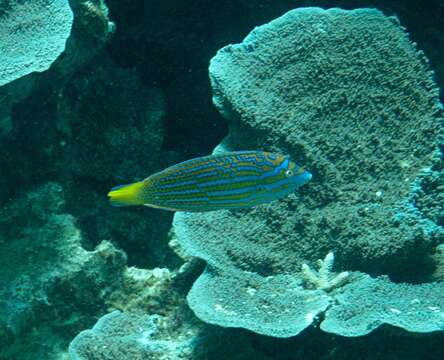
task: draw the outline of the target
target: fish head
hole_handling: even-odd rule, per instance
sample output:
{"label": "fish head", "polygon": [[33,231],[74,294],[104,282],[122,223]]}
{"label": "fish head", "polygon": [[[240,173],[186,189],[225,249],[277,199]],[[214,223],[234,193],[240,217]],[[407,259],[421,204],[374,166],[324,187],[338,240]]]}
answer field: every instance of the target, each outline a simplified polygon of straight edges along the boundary
{"label": "fish head", "polygon": [[312,178],[312,174],[303,167],[290,160],[291,159],[287,158],[282,163],[282,171],[287,179],[294,185],[297,187],[301,186],[308,182]]}

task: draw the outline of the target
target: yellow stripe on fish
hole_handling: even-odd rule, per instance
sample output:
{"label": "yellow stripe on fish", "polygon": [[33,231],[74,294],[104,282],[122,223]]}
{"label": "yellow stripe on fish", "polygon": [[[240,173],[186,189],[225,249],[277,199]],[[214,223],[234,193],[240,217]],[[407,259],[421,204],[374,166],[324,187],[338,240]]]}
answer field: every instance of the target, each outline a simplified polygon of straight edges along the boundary
{"label": "yellow stripe on fish", "polygon": [[284,197],[311,179],[311,174],[293,162],[286,155],[257,151],[242,151],[196,158],[172,166],[160,172],[154,174],[142,181],[113,188],[108,194],[111,204],[117,206],[143,205],[173,211],[189,211],[198,212],[225,209],[232,209],[249,207],[265,203]]}

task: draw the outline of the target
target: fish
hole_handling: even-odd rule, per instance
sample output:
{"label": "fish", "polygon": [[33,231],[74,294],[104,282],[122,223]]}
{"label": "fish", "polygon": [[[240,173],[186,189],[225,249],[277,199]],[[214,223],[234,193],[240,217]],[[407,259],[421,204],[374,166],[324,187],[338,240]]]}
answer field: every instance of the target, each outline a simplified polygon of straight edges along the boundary
{"label": "fish", "polygon": [[174,165],[152,175],[143,180],[130,184],[117,186],[111,189],[108,195],[111,205],[118,206],[144,205],[149,207],[172,211],[202,212],[226,209],[237,209],[246,208],[270,202],[283,197],[293,192],[312,178],[312,174],[294,162],[286,155],[260,151],[239,151],[235,152],[199,157]]}

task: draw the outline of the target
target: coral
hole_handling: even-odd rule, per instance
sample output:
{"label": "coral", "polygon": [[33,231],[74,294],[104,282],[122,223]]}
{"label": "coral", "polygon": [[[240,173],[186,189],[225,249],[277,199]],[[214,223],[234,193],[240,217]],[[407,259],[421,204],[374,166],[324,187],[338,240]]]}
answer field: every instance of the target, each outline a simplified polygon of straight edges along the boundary
{"label": "coral", "polygon": [[438,331],[444,331],[444,299],[442,295],[444,291],[444,283],[430,283],[415,285],[403,283],[397,284],[393,283],[386,277],[373,278],[365,275],[344,286],[334,297],[335,303],[325,312],[325,318],[320,325],[321,330],[345,336],[360,336],[368,334],[381,325],[386,324],[412,332],[423,333]]}
{"label": "coral", "polygon": [[152,314],[166,315],[172,312],[184,300],[181,300],[178,293],[172,290],[175,273],[166,268],[157,268],[149,270],[130,267],[125,270],[122,281],[122,286],[113,293],[108,300],[108,304],[114,308],[126,311],[141,311]]}
{"label": "coral", "polygon": [[99,52],[108,41],[115,30],[115,25],[109,18],[108,8],[103,0],[70,0],[70,5],[74,14],[74,22],[70,36],[67,42],[63,58],[56,62],[54,65],[57,69],[59,81],[67,81],[74,70],[87,63]]}
{"label": "coral", "polygon": [[125,359],[145,358],[162,360],[177,359],[193,359],[192,353],[199,351],[198,347],[202,324],[198,322],[186,306],[185,299],[180,289],[178,274],[185,276],[186,269],[172,271],[165,268],[157,268],[149,270],[130,267],[125,270],[121,286],[112,293],[107,302],[110,309],[119,309],[102,317],[91,330],[82,331],[72,341],[69,347],[69,352],[73,360]]}
{"label": "coral", "polygon": [[[424,54],[416,48],[396,19],[370,9],[347,11],[339,9],[299,8],[265,25],[255,28],[241,43],[223,47],[211,61],[209,71],[213,89],[213,102],[229,123],[230,135],[224,142],[227,149],[262,148],[286,152],[313,172],[313,181],[295,197],[288,199],[286,207],[275,204],[269,212],[273,220],[274,239],[291,238],[297,245],[288,247],[298,268],[306,258],[312,261],[321,256],[328,249],[334,249],[339,258],[352,268],[374,273],[397,273],[401,264],[396,259],[408,258],[412,264],[420,261],[444,236],[444,230],[438,219],[438,211],[426,210],[433,193],[418,204],[410,201],[418,185],[424,188],[429,183],[438,184],[437,176],[419,183],[417,179],[439,162],[440,156],[437,152],[438,138],[442,131],[442,114],[436,85]],[[258,243],[267,236],[261,232],[256,240],[249,237],[249,241]],[[256,214],[247,214],[256,218],[257,225],[264,221]]]}
{"label": "coral", "polygon": [[[300,274],[263,277],[249,272],[238,272],[224,273],[209,266],[193,286],[187,298],[190,307],[200,319],[209,323],[227,327],[242,327],[260,334],[276,337],[288,337],[296,335],[322,318],[319,327],[324,331],[347,337],[366,335],[385,323],[412,332],[429,332],[444,330],[444,305],[442,295],[444,288],[444,283],[431,283],[415,285],[402,283],[397,285],[385,277],[373,278],[365,274],[356,272],[343,272],[334,276],[330,273],[334,259],[333,253],[328,253],[324,260],[317,261],[322,265],[318,274],[305,265]],[[321,289],[311,290],[304,286],[308,282]]]}
{"label": "coral", "polygon": [[184,278],[190,270],[189,266],[176,270],[170,270],[166,268],[157,268],[149,270],[130,267],[125,269],[120,286],[116,288],[107,299],[107,304],[109,311],[114,310],[101,318],[91,330],[82,331],[72,341],[69,347],[69,352],[73,360],[126,359],[145,358],[162,360],[177,359],[193,359],[192,353],[201,351],[198,346],[203,324],[196,319],[188,308],[182,290]]}
{"label": "coral", "polygon": [[69,347],[69,352],[73,360],[130,359],[143,359],[170,360],[189,359],[192,352],[195,333],[188,331],[172,338],[171,327],[167,318],[157,315],[146,315],[139,313],[132,313],[115,311],[102,317],[92,329],[81,332],[71,343]]}
{"label": "coral", "polygon": [[[292,305],[287,296],[283,299],[275,294],[287,289],[303,264],[317,259],[331,248],[338,256],[340,267],[377,274],[390,274],[400,280],[408,268],[427,269],[421,265],[437,243],[442,242],[444,231],[438,217],[439,205],[431,212],[427,211],[433,192],[428,195],[428,184],[439,184],[436,176],[439,172],[439,138],[442,134],[442,114],[436,87],[424,56],[410,41],[396,19],[386,17],[377,10],[353,10],[307,8],[294,10],[271,22],[252,31],[242,43],[221,48],[210,64],[214,102],[229,124],[231,133],[215,151],[263,147],[288,153],[313,172],[313,182],[292,196],[266,205],[240,211],[221,211],[206,213],[175,213],[173,224],[178,243],[186,256],[194,256],[207,261],[208,268],[191,289],[188,299],[191,308],[204,321],[225,326],[241,326],[271,336],[290,336],[300,331],[294,323],[281,319],[282,306],[298,316],[323,312],[324,302],[312,312]],[[326,273],[329,262],[328,256],[320,275],[305,267],[303,274],[319,287],[334,293],[336,285],[343,285],[347,273],[331,280]],[[261,299],[267,298],[270,313],[260,307],[255,298],[244,296],[250,281],[261,290]],[[264,279],[275,279],[268,285]],[[251,319],[245,314],[255,314]]]}
{"label": "coral", "polygon": [[100,39],[109,36],[114,30],[114,24],[109,19],[109,12],[104,0],[88,0],[83,2],[79,0],[79,20],[81,24],[80,26],[85,29],[88,29],[91,36],[95,38],[100,41]]}
{"label": "coral", "polygon": [[[7,55],[0,67],[0,140],[6,137],[14,127],[21,129],[20,119],[12,115],[14,105],[20,104],[24,108],[29,108],[29,104],[22,104],[31,98],[40,97],[39,104],[45,104],[51,102],[50,95],[56,96],[65,82],[69,80],[76,71],[91,60],[100,51],[110,38],[115,28],[114,24],[109,20],[107,8],[103,1],[67,0],[59,0],[55,1],[43,0],[18,1],[12,0],[7,2],[0,25],[0,50]],[[17,57],[17,51],[23,54]],[[0,17],[3,11],[0,7]],[[45,122],[49,121],[45,116]]]}
{"label": "coral", "polygon": [[435,281],[439,281],[444,282],[444,243],[439,245],[436,249],[436,251],[433,257],[436,267],[434,271],[431,276],[431,279]]}
{"label": "coral", "polygon": [[[171,223],[172,214],[143,208],[127,211],[111,207],[102,192],[114,186],[132,182],[136,179],[141,179],[161,169],[162,164],[172,163],[171,154],[167,151],[161,151],[164,137],[165,96],[160,89],[145,86],[134,69],[120,68],[108,58],[85,67],[85,75],[73,78],[65,84],[57,99],[56,143],[62,145],[53,147],[51,157],[61,170],[64,182],[70,184],[66,189],[69,195],[70,209],[79,221],[79,225],[93,245],[100,239],[109,239],[117,243],[128,255],[130,264],[140,267],[152,267],[169,265],[166,235]],[[79,183],[82,188],[82,194],[78,195]],[[95,76],[88,76],[91,71]],[[143,249],[144,256],[139,256]],[[89,206],[92,202],[96,206]]]}
{"label": "coral", "polygon": [[252,272],[242,271],[225,271],[208,267],[194,284],[187,297],[188,305],[200,319],[208,323],[226,327],[242,327],[260,334],[277,337],[290,337],[298,334],[313,323],[319,314],[323,313],[329,305],[331,299],[325,292],[318,290],[307,290],[303,288],[301,279],[296,276],[288,275],[262,276]]}
{"label": "coral", "polygon": [[2,56],[0,67],[0,87],[16,79],[33,72],[40,72],[48,69],[51,65],[64,50],[66,42],[70,34],[73,21],[73,15],[68,0],[57,0],[53,1],[43,0],[18,1],[14,0],[8,3],[8,7],[1,16],[0,25],[0,52]]}
{"label": "coral", "polygon": [[349,272],[342,272],[338,274],[333,273],[332,271],[334,263],[334,256],[333,252],[329,252],[323,260],[318,260],[319,271],[314,270],[310,268],[306,263],[302,264],[302,275],[305,281],[316,289],[323,290],[328,292],[343,285],[348,279],[350,274]]}
{"label": "coral", "polygon": [[164,129],[162,125],[165,103],[162,90],[143,86],[135,70],[120,68],[110,60],[105,59],[99,63],[93,64],[85,69],[86,72],[94,71],[94,77],[77,77],[66,83],[57,100],[57,109],[58,119],[55,125],[62,135],[59,141],[64,141],[64,145],[60,150],[62,156],[68,158],[65,169],[78,176],[91,178],[96,180],[107,179],[114,182],[129,181],[134,177],[145,177],[158,166]]}
{"label": "coral", "polygon": [[[178,1],[106,0],[110,13],[102,0],[69,0],[75,19],[64,50],[46,71],[29,74],[0,87],[0,208],[0,335],[0,359],[68,359],[67,343],[83,329],[89,329],[103,314],[120,309],[101,319],[97,327],[77,337],[76,356],[90,359],[123,357],[208,359],[322,359],[379,358],[442,359],[443,332],[426,336],[399,336],[400,330],[378,331],[351,340],[320,331],[314,324],[347,336],[357,336],[387,323],[414,331],[440,330],[442,284],[415,285],[393,284],[383,277],[374,279],[350,270],[345,283],[333,280],[337,274],[317,271],[316,260],[332,248],[336,253],[337,271],[362,269],[377,274],[389,272],[391,278],[420,278],[419,271],[442,283],[444,262],[440,246],[430,259],[428,253],[443,241],[442,156],[424,156],[435,145],[436,131],[430,124],[443,118],[434,113],[436,96],[424,101],[425,91],[410,91],[430,81],[427,62],[398,30],[386,33],[388,23],[374,18],[356,25],[357,11],[347,19],[356,37],[344,32],[336,11],[325,12],[324,26],[316,28],[317,19],[307,17],[308,23],[299,22],[297,29],[268,28],[270,36],[259,33],[257,44],[247,44],[240,57],[234,44],[232,55],[237,62],[225,72],[241,82],[234,95],[224,90],[232,84],[224,76],[212,81],[222,100],[227,121],[220,121],[210,102],[206,65],[218,47],[235,40],[253,24],[263,23],[294,5],[294,0],[198,2],[194,6]],[[229,123],[231,136],[226,140],[227,150],[259,147],[287,152],[315,172],[314,181],[300,192],[280,202],[238,213],[223,212],[196,219],[178,219],[177,228],[188,262],[179,270],[173,270],[177,263],[166,247],[166,234],[172,214],[148,209],[117,209],[108,207],[104,194],[110,187],[145,175],[188,157],[206,153],[226,130]],[[432,0],[420,6],[413,1],[380,1],[377,6],[387,14],[397,13],[410,30],[437,70],[437,82],[442,74],[442,2]],[[0,0],[0,25],[21,6],[30,7],[38,0]],[[277,50],[272,62],[264,48],[275,38],[300,58],[299,67],[292,65],[293,57]],[[194,311],[205,321],[241,330],[203,324],[184,307],[184,293],[199,276],[188,297]],[[271,105],[268,109],[254,97],[254,90],[262,87]],[[329,5],[353,7],[365,4],[365,0],[347,2],[332,0]],[[288,336],[307,329],[291,339],[277,339],[252,333],[245,328],[269,335]],[[431,275],[418,262],[431,259],[437,270]],[[131,265],[148,267],[152,270],[124,266],[126,256],[114,246],[126,250]],[[383,59],[390,59],[397,54],[406,59],[385,67]],[[373,41],[381,45],[381,36],[389,46],[374,46],[366,53],[362,49]],[[252,67],[249,62],[257,53],[264,62]],[[332,90],[324,80],[335,80],[340,86]],[[131,324],[138,325],[147,332],[143,338]],[[366,92],[366,77],[375,80]],[[395,296],[397,292],[412,302],[403,302]],[[138,338],[146,344],[142,350],[134,341]],[[0,34],[0,52],[3,56],[4,38]],[[285,104],[286,94],[296,99]],[[111,16],[118,26],[115,36]],[[345,51],[353,40],[352,53]],[[357,65],[349,69],[356,54]],[[380,106],[383,110],[365,111]],[[400,29],[393,18],[393,28]]]}
{"label": "coral", "polygon": [[[86,327],[91,316],[105,310],[106,299],[120,286],[126,259],[125,255],[116,249],[108,242],[103,242],[92,251],[86,251],[81,247],[82,237],[71,215],[64,213],[63,189],[57,183],[50,183],[15,200],[3,208],[0,223],[0,302],[2,309],[0,313],[0,357],[5,358],[30,359],[43,358],[63,352],[68,337],[74,335],[78,329]],[[40,343],[38,350],[31,350]]]}
{"label": "coral", "polygon": [[[208,322],[224,326],[244,327],[259,333],[279,337],[286,337],[298,334],[317,321],[323,331],[349,337],[366,335],[382,325],[389,325],[413,332],[430,332],[444,330],[444,306],[441,294],[444,290],[444,283],[435,283],[416,285],[392,283],[387,277],[374,278],[361,273],[349,273],[348,283],[320,290],[310,290],[302,287],[304,274],[263,278],[252,272],[236,278],[237,274],[218,274],[209,267],[194,285],[188,299],[196,314]],[[217,336],[218,329],[204,329],[189,322],[177,321],[173,313],[183,313],[183,309],[169,309],[164,315],[154,314],[152,307],[149,315],[139,307],[151,297],[142,296],[139,304],[133,303],[125,312],[115,311],[102,317],[92,329],[81,332],[70,344],[70,354],[74,360],[91,360],[148,357],[154,359],[195,359],[206,358],[208,352],[218,348],[215,343],[210,343],[202,336]],[[145,283],[154,277],[159,278],[154,283],[167,285],[172,280],[168,271],[157,269],[150,276],[144,271],[133,269],[129,271],[133,282]],[[334,256],[330,252],[324,260],[318,260],[325,275],[333,266]],[[196,287],[202,287],[196,293],[206,292],[207,298],[193,298]],[[135,296],[144,292],[134,288],[131,293]],[[224,281],[224,288],[218,285],[219,281]]]}
{"label": "coral", "polygon": [[[440,153],[436,156],[436,160],[432,167],[426,169],[417,180],[411,196],[410,202],[419,211],[425,214],[432,222],[444,227],[444,208],[442,205],[444,202],[444,154]],[[440,146],[444,149],[443,142]],[[444,237],[440,240],[444,242]]]}
{"label": "coral", "polygon": [[[55,179],[63,184],[71,213],[77,218],[79,227],[84,233],[84,239],[91,248],[103,239],[108,239],[120,245],[128,253],[130,265],[155,267],[169,264],[166,235],[171,223],[172,214],[141,209],[126,211],[110,207],[102,191],[118,184],[131,182],[136,178],[143,178],[176,160],[166,151],[160,152],[164,139],[164,124],[165,102],[163,92],[159,89],[145,86],[135,70],[121,68],[105,56],[75,75],[64,79],[60,89],[52,89],[54,74],[47,74],[51,83],[49,94],[47,89],[34,94],[17,108],[11,116],[5,112],[5,128],[14,129],[14,133],[5,144],[14,156],[9,156],[9,152],[0,155],[0,164],[6,175],[0,178],[0,202],[14,195],[7,189],[26,188],[36,181],[42,182]],[[49,117],[46,109],[39,112],[40,104],[47,101],[53,106]],[[149,247],[151,251],[144,251],[145,257],[139,256],[140,252]],[[0,119],[5,109],[0,105]],[[23,90],[15,83],[17,93]],[[17,161],[22,164],[19,170],[16,165]],[[91,46],[91,52],[98,51]],[[29,113],[31,107],[34,113]]]}

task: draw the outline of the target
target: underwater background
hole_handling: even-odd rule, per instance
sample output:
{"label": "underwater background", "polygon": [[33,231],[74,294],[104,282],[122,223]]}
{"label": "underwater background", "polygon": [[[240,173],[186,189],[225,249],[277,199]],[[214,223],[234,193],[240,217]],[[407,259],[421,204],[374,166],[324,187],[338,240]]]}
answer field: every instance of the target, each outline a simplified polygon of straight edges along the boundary
{"label": "underwater background", "polygon": [[[0,0],[0,333],[0,360],[227,359],[243,360],[300,359],[444,359],[444,116],[443,105],[444,71],[444,3],[437,0],[312,1],[286,0],[182,0]],[[257,150],[285,154],[312,173],[312,179],[294,193],[262,205],[242,209],[201,212],[173,212],[145,207],[111,207],[106,195],[113,186],[134,182],[188,159],[240,150]]]}

